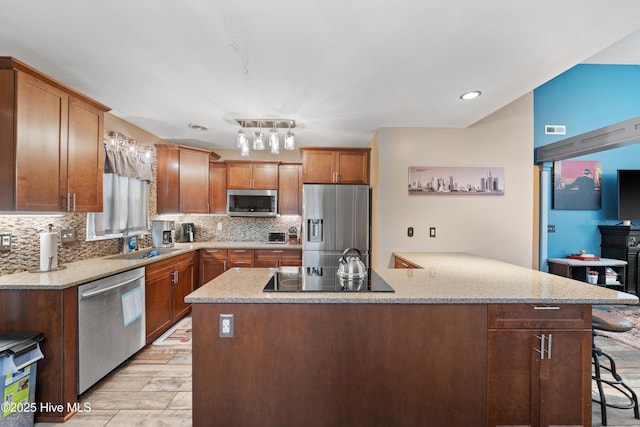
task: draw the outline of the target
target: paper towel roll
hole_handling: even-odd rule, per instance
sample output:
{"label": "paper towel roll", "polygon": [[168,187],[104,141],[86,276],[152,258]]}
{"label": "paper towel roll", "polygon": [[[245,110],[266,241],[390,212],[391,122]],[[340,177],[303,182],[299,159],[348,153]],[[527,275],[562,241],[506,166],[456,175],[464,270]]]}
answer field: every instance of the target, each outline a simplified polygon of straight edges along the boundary
{"label": "paper towel roll", "polygon": [[57,269],[57,232],[46,232],[40,234],[40,271],[44,271],[53,270]]}

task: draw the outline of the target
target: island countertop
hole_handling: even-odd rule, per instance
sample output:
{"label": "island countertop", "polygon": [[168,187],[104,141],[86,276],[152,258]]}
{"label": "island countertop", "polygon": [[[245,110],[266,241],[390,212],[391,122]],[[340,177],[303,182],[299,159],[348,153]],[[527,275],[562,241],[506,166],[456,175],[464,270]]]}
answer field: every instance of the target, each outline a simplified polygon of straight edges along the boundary
{"label": "island countertop", "polygon": [[187,296],[185,302],[197,304],[202,303],[369,303],[392,304],[488,304],[519,303],[542,304],[638,304],[638,298],[633,295],[503,262],[462,253],[435,253],[399,252],[394,255],[421,267],[420,269],[376,269],[373,274],[377,274],[395,290],[391,293],[383,292],[262,292],[264,288],[276,269],[262,268],[241,269],[237,268],[229,270]]}

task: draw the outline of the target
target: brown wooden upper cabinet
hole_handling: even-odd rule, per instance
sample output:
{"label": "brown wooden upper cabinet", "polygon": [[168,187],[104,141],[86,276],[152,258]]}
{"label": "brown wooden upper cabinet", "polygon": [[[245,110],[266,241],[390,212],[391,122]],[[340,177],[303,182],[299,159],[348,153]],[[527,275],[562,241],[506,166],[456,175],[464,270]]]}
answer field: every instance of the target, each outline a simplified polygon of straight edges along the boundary
{"label": "brown wooden upper cabinet", "polygon": [[217,162],[211,161],[209,165],[209,213],[221,214],[225,214],[227,202],[226,198],[227,178],[227,165],[223,162]]}
{"label": "brown wooden upper cabinet", "polygon": [[232,189],[278,189],[278,162],[257,162],[235,161],[227,161],[227,188]]}
{"label": "brown wooden upper cabinet", "polygon": [[278,175],[279,182],[278,189],[278,213],[282,215],[302,215],[302,164],[280,164]]}
{"label": "brown wooden upper cabinet", "polygon": [[0,150],[3,154],[0,158],[0,210],[11,211],[62,211],[93,212],[102,211],[103,200],[102,196],[104,114],[109,108],[81,94],[11,57],[0,57],[0,144]]}
{"label": "brown wooden upper cabinet", "polygon": [[301,147],[303,166],[303,183],[330,183],[353,184],[369,184],[369,148],[335,148]]}
{"label": "brown wooden upper cabinet", "polygon": [[209,180],[211,151],[169,144],[156,144],[158,165],[157,174],[157,207],[158,213],[191,213],[204,214],[209,213]]}

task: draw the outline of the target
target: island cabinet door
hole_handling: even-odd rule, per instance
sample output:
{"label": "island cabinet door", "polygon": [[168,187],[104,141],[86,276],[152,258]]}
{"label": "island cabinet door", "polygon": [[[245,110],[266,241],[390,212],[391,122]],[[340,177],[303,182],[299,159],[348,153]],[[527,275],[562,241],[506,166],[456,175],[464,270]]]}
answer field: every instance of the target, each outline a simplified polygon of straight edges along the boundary
{"label": "island cabinet door", "polygon": [[[530,426],[546,426],[561,425],[590,426],[591,405],[590,376],[586,379],[583,374],[584,369],[590,367],[590,337],[588,333],[569,331],[489,331],[488,410],[489,426],[515,425]],[[541,351],[545,352],[543,360]],[[545,343],[541,342],[544,335]]]}
{"label": "island cabinet door", "polygon": [[[591,329],[569,328],[554,329],[554,319],[557,325],[567,324],[584,326],[590,319],[590,308],[568,307],[560,307],[556,310],[539,311],[534,314],[535,306],[522,306],[496,314],[490,306],[489,312],[488,355],[488,426],[516,425],[527,426],[554,426],[558,425],[591,426]],[[536,324],[549,329],[537,329]],[[532,316],[527,316],[526,311],[531,311]],[[508,324],[507,328],[500,327]]]}

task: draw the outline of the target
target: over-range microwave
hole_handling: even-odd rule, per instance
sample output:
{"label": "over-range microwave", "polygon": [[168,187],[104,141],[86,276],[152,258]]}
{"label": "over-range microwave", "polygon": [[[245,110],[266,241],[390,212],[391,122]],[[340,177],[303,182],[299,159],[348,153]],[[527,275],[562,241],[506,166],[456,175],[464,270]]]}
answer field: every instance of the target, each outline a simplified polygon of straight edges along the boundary
{"label": "over-range microwave", "polygon": [[277,194],[277,190],[249,190],[227,189],[227,214],[230,216],[270,217],[276,217],[278,201]]}

